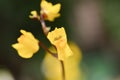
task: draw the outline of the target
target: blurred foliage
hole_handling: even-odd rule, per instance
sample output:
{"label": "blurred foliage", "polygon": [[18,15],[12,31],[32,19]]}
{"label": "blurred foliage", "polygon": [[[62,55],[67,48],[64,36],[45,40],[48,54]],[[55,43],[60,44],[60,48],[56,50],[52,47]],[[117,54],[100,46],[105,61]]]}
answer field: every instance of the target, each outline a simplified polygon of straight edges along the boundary
{"label": "blurred foliage", "polygon": [[103,8],[104,11],[103,16],[105,20],[105,22],[104,22],[107,27],[107,30],[110,32],[110,36],[114,39],[118,41],[120,41],[120,21],[119,23],[120,19],[120,9],[119,11],[120,5],[120,1],[116,0],[112,1],[113,0],[107,1],[107,0],[102,4],[104,5]]}

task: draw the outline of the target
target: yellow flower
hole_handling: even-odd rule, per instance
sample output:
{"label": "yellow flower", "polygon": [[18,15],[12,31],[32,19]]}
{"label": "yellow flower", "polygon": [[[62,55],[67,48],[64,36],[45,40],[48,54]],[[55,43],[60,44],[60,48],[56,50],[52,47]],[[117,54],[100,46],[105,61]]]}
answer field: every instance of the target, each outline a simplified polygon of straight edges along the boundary
{"label": "yellow flower", "polygon": [[38,12],[34,10],[35,11],[31,11],[31,15],[29,15],[29,18],[33,19],[36,18],[39,20],[40,20],[40,16],[36,13]]}
{"label": "yellow flower", "polygon": [[18,43],[13,44],[12,47],[16,49],[19,55],[24,58],[31,58],[35,52],[36,53],[39,49],[38,41],[39,42],[38,40],[34,38],[33,34],[30,32],[28,32],[24,30],[21,30],[19,31],[23,34],[17,39]]}
{"label": "yellow flower", "polygon": [[[81,79],[82,77],[82,71],[81,73],[79,65],[80,63],[82,58],[82,54],[80,49],[79,48],[75,43],[71,42],[69,42],[69,45],[71,49],[74,54],[75,55],[73,55],[68,58],[64,60],[65,71],[65,75],[66,79],[64,80],[83,80]],[[44,80],[62,80],[62,73],[60,61],[47,52],[47,54],[46,54],[44,59],[42,63],[42,71],[45,76],[46,79]],[[52,47],[50,47],[50,50],[54,52],[55,53],[56,53],[55,49]]]}
{"label": "yellow flower", "polygon": [[68,57],[72,55],[73,54],[67,43],[67,39],[65,31],[63,27],[61,28],[55,28],[55,30],[51,32],[48,33],[47,37],[53,45],[55,45],[57,49],[58,54],[58,58],[59,60],[63,60]]}
{"label": "yellow flower", "polygon": [[42,14],[45,20],[54,21],[54,19],[60,16],[59,12],[61,7],[61,4],[60,3],[53,5],[52,3],[45,1],[47,0],[42,0],[40,5],[41,9],[40,13]]}

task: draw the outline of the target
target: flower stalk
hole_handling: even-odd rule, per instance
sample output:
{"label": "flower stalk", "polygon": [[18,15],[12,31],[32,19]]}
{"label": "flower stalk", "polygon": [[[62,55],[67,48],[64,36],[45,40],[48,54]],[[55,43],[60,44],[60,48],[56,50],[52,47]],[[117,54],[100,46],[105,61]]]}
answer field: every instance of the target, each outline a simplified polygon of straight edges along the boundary
{"label": "flower stalk", "polygon": [[45,35],[47,36],[48,32],[49,32],[50,28],[46,26],[44,19],[44,17],[41,13],[40,18],[40,22],[42,26],[42,29]]}
{"label": "flower stalk", "polygon": [[58,57],[57,53],[55,53],[51,52],[40,40],[39,44],[43,49],[49,53],[56,58],[58,58]]}
{"label": "flower stalk", "polygon": [[[45,22],[44,17],[42,14],[40,17],[40,22],[42,26],[42,29],[45,35],[47,36],[47,35],[49,31],[48,29],[47,31],[47,27]],[[39,44],[40,46],[54,57],[58,59],[58,53],[55,53],[51,52],[40,40]],[[65,71],[64,62],[61,60],[59,60],[61,65],[62,73],[62,80],[65,80]],[[55,46],[53,45],[56,50],[57,50]]]}
{"label": "flower stalk", "polygon": [[65,80],[65,68],[64,63],[61,59],[60,61],[62,70],[62,79]]}

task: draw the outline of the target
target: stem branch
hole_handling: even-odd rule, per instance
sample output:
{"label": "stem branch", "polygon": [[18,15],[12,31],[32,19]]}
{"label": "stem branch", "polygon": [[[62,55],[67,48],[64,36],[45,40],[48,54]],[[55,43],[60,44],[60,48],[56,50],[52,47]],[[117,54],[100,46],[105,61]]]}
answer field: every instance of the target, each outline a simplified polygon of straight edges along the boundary
{"label": "stem branch", "polygon": [[39,45],[48,52],[53,56],[57,58],[58,58],[57,54],[52,52],[51,52],[40,40]]}

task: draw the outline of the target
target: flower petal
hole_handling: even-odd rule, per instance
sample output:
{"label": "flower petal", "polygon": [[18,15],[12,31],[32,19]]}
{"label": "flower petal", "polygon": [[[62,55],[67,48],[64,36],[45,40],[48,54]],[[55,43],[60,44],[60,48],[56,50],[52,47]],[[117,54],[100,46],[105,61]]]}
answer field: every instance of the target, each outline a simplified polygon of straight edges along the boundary
{"label": "flower petal", "polygon": [[16,49],[19,55],[24,58],[31,58],[35,52],[36,53],[39,49],[38,41],[39,42],[38,40],[34,38],[33,34],[24,30],[20,30],[20,32],[23,34],[17,39],[18,43],[12,45],[12,47]]}
{"label": "flower petal", "polygon": [[61,4],[60,3],[53,5],[52,3],[45,1],[47,0],[42,0],[40,5],[41,9],[40,13],[44,16],[46,16],[44,18],[45,20],[54,21],[54,19],[60,16],[59,12],[61,8]]}
{"label": "flower petal", "polygon": [[53,45],[57,48],[58,58],[59,60],[63,60],[68,57],[72,55],[73,54],[67,43],[67,40],[66,33],[63,27],[61,28],[54,28],[56,29],[48,33],[47,37]]}

